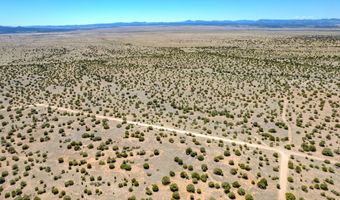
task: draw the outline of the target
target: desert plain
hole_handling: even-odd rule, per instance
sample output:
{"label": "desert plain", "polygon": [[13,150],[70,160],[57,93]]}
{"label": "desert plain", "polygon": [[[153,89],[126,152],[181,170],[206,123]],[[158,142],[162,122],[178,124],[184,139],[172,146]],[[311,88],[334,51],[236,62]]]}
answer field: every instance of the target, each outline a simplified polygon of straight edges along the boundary
{"label": "desert plain", "polygon": [[340,200],[340,29],[280,29],[217,27],[121,27],[117,28],[56,33],[0,34],[0,199],[73,199],[208,199],[313,200]]}

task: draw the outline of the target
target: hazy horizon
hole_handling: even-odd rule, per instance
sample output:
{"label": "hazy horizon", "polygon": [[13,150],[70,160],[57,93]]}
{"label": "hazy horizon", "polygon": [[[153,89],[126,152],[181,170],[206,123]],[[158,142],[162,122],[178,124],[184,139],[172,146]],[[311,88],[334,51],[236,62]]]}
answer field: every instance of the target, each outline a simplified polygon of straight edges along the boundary
{"label": "hazy horizon", "polygon": [[210,1],[196,0],[198,1],[189,0],[184,2],[177,0],[169,2],[150,0],[138,1],[134,0],[130,0],[122,2],[104,0],[98,1],[82,0],[68,1],[64,0],[56,1],[47,1],[39,0],[29,1],[18,0],[3,2],[0,11],[0,26],[44,26],[49,25],[53,26],[97,24],[143,22],[180,22],[190,20],[195,21],[199,20],[206,21],[218,21],[231,20],[229,21],[266,19],[281,20],[312,19],[323,19],[340,18],[339,10],[340,4],[339,0],[328,1],[314,0],[306,0],[296,1],[290,0],[282,2],[275,2],[267,0],[261,0],[251,1],[247,0],[235,1],[230,1],[214,0]]}
{"label": "hazy horizon", "polygon": [[154,23],[174,23],[191,22],[200,22],[198,21],[207,22],[226,22],[231,21],[229,22],[248,21],[255,21],[253,22],[264,20],[283,21],[289,21],[302,20],[300,21],[307,20],[331,20],[333,19],[340,20],[340,18],[323,18],[313,19],[309,18],[295,19],[288,19],[290,18],[284,19],[271,19],[268,18],[264,19],[258,19],[254,20],[250,19],[244,19],[230,20],[226,19],[218,20],[193,20],[189,19],[180,21],[131,21],[123,22],[125,21],[110,22],[100,23],[102,22],[97,23],[93,23],[75,24],[57,24],[53,25],[49,24],[44,24],[18,25],[4,25],[0,24],[0,26],[5,27],[39,27],[39,26],[43,27],[52,26],[50,27],[56,26],[54,27],[63,26],[79,26],[94,25],[98,25],[102,24],[103,25],[116,24],[120,24],[120,23],[124,24],[143,23],[151,24]]}

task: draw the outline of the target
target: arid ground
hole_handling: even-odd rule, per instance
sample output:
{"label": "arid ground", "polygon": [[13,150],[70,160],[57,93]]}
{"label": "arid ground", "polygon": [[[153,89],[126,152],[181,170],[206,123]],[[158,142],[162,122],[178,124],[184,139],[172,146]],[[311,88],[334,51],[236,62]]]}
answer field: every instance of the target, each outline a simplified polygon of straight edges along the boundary
{"label": "arid ground", "polygon": [[0,35],[0,191],[0,199],[129,199],[207,199],[314,200],[336,200],[340,198],[340,29],[256,29],[212,27],[123,27],[119,28],[70,32]]}

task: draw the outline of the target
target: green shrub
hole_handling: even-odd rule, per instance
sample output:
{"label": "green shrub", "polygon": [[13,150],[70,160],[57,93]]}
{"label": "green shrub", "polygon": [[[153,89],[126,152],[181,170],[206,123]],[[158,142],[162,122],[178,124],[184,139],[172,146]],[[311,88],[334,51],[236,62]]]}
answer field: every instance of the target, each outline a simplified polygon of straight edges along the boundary
{"label": "green shrub", "polygon": [[296,200],[296,198],[294,194],[290,193],[287,193],[285,194],[286,200]]}
{"label": "green shrub", "polygon": [[323,155],[333,157],[333,153],[331,149],[329,148],[324,148],[322,151],[322,153]]}
{"label": "green shrub", "polygon": [[173,193],[174,192],[178,191],[178,187],[176,183],[172,183],[171,185],[170,183],[170,189]]}
{"label": "green shrub", "polygon": [[162,184],[165,185],[169,185],[170,183],[171,182],[169,177],[168,176],[164,176],[162,179]]}
{"label": "green shrub", "polygon": [[158,192],[159,191],[159,187],[155,184],[152,185],[152,189],[154,192]]}
{"label": "green shrub", "polygon": [[249,194],[248,193],[245,197],[245,200],[254,200],[253,196]]}
{"label": "green shrub", "polygon": [[267,180],[264,178],[262,178],[257,184],[258,187],[262,189],[266,189],[268,185]]}
{"label": "green shrub", "polygon": [[188,184],[186,188],[187,191],[191,193],[195,193],[195,186],[192,184]]}
{"label": "green shrub", "polygon": [[218,168],[215,168],[213,171],[214,174],[221,176],[223,176],[223,173],[222,169]]}

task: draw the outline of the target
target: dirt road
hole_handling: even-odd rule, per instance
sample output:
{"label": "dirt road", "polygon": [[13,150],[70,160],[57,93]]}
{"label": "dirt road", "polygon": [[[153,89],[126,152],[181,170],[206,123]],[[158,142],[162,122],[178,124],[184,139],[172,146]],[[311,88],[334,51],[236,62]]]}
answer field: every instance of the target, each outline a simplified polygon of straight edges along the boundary
{"label": "dirt road", "polygon": [[[249,143],[242,141],[224,138],[218,137],[216,136],[206,135],[199,133],[167,127],[156,125],[137,122],[126,120],[126,123],[135,125],[143,127],[151,127],[155,129],[162,130],[179,133],[179,134],[195,136],[196,137],[218,140],[230,143],[234,143],[240,145],[247,145],[245,146],[261,149],[263,149],[276,152],[280,154],[280,178],[279,176],[280,189],[278,193],[278,200],[285,200],[285,194],[287,190],[287,183],[288,171],[289,171],[288,167],[288,163],[290,155],[308,158],[310,159],[323,161],[327,159],[326,158],[308,155],[300,152],[291,151],[278,147],[271,147],[266,145]],[[45,104],[37,104],[33,106],[47,108],[49,107],[56,110],[72,113],[80,113],[92,115],[99,119],[106,119],[112,121],[121,122],[125,121],[123,119],[107,116],[85,112],[86,111],[75,110],[67,108],[58,107]],[[292,141],[292,137],[291,128],[289,124],[286,119],[286,110],[288,102],[286,100],[283,107],[282,118],[285,123],[286,123],[288,127],[288,131],[289,141]],[[331,160],[327,158],[330,162],[335,163],[340,161],[335,160]]]}
{"label": "dirt road", "polygon": [[286,116],[286,112],[288,105],[288,100],[285,100],[283,106],[282,118],[283,122],[287,125],[288,129],[288,139],[290,144],[292,144],[293,140],[292,142],[293,139],[292,134],[292,129],[290,124],[287,120]]}

